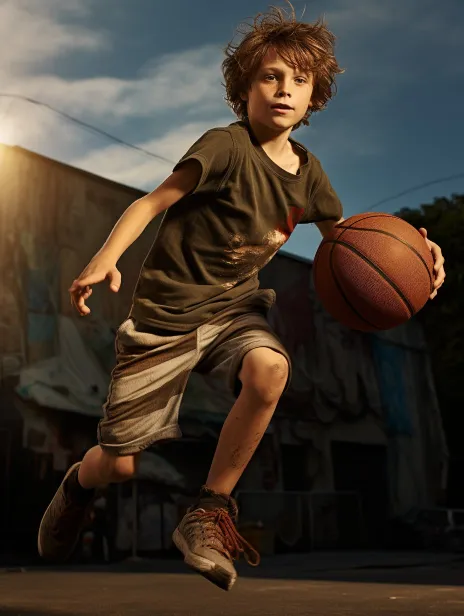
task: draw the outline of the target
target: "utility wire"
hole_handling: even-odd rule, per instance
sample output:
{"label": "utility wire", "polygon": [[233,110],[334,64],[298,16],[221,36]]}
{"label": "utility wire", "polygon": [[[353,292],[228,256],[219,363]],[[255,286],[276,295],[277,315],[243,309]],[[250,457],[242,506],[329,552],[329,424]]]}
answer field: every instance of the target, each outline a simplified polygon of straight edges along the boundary
{"label": "utility wire", "polygon": [[414,186],[392,196],[383,199],[375,203],[368,207],[365,211],[369,211],[383,204],[418,190],[422,188],[460,178],[464,177],[464,172],[460,173],[449,176],[436,179]]}
{"label": "utility wire", "polygon": [[[0,97],[22,100],[38,106],[42,106],[68,120],[89,130],[99,134],[124,146],[135,150],[166,163],[174,165],[176,162],[152,152],[148,150],[125,141],[94,126],[57,109],[51,105],[30,97],[18,94],[4,93],[0,92]],[[426,187],[437,184],[464,177],[464,172],[453,175],[439,178],[416,185],[391,196],[385,198],[367,207],[364,211],[370,211],[379,206]]]}
{"label": "utility wire", "polygon": [[99,134],[124,146],[141,152],[149,156],[169,164],[177,164],[173,161],[143,148],[127,142],[104,131],[55,108],[47,103],[42,102],[32,98],[17,94],[3,93],[0,92],[0,97],[7,97],[14,99],[22,100],[32,104],[44,107],[68,120]]}

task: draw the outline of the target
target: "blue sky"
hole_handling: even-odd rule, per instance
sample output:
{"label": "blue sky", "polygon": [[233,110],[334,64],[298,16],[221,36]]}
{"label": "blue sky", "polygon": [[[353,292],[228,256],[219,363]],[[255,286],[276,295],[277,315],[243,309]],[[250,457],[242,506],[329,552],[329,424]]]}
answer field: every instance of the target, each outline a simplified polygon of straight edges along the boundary
{"label": "blue sky", "polygon": [[[169,0],[0,0],[0,90],[36,98],[118,137],[176,161],[207,128],[232,123],[235,119],[223,99],[220,68],[224,48],[238,24],[273,3],[256,0]],[[303,127],[293,134],[320,159],[344,205],[345,216],[361,212],[378,201],[417,184],[464,171],[464,38],[462,34],[464,4],[462,0],[322,0],[294,1],[299,16],[306,6],[304,17],[308,22],[323,14],[337,37],[337,56],[346,73],[338,78],[339,92],[326,111],[315,115],[309,128]],[[149,191],[170,173],[170,165],[120,146],[75,126],[43,108],[0,97],[0,141],[17,144],[99,175]],[[464,178],[422,189],[376,209],[393,212],[404,206],[415,207],[438,196],[464,191]],[[300,226],[284,249],[311,259],[320,239],[314,227]]]}

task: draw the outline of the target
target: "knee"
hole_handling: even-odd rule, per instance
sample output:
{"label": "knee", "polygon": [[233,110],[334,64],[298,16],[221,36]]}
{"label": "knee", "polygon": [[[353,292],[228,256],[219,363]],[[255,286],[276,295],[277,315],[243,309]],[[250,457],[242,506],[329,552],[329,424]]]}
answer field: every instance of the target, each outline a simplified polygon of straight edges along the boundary
{"label": "knee", "polygon": [[111,467],[111,476],[112,482],[119,483],[132,479],[136,475],[138,468],[138,463],[139,455],[130,455],[126,456],[111,456],[108,462]]}
{"label": "knee", "polygon": [[251,351],[244,357],[241,370],[239,376],[244,390],[251,394],[261,402],[270,404],[278,401],[286,386],[289,373],[289,368],[287,360],[282,354],[267,348],[258,348]]}

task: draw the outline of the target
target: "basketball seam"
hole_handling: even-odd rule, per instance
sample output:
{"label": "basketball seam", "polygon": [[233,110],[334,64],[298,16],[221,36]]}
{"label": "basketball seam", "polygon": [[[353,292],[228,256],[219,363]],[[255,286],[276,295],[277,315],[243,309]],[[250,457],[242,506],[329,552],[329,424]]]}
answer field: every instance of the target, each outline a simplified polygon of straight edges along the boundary
{"label": "basketball seam", "polygon": [[349,243],[341,241],[337,239],[331,239],[326,241],[328,243],[339,244],[345,246],[350,250],[357,255],[375,270],[384,280],[390,284],[392,288],[396,291],[398,295],[403,301],[410,313],[411,318],[415,313],[414,309],[407,298],[393,281],[375,264],[371,261],[364,255],[351,245]]}
{"label": "basketball seam", "polygon": [[430,284],[431,292],[433,291],[433,283],[431,275],[428,267],[424,259],[417,249],[416,249],[410,244],[406,241],[396,236],[390,232],[384,230],[369,228],[363,228],[353,227],[339,227],[346,230],[357,231],[369,231],[386,235],[400,242],[413,251],[420,260],[426,269]]}
{"label": "basketball seam", "polygon": [[[380,330],[381,328],[371,322],[358,312],[358,311],[352,304],[349,300],[344,291],[342,286],[339,281],[336,275],[333,265],[333,254],[335,247],[336,243],[344,244],[341,242],[329,241],[334,244],[331,249],[329,257],[329,265],[332,276],[335,283],[341,295],[346,303],[357,316],[363,321],[371,327],[375,329]],[[325,243],[330,243],[328,241]]]}
{"label": "basketball seam", "polygon": [[377,214],[367,215],[362,218],[357,219],[355,220],[347,226],[343,226],[343,223],[348,222],[346,221],[350,219],[346,219],[340,223],[336,224],[336,228],[341,228],[345,230],[353,228],[352,225],[359,223],[357,222],[361,222],[364,220],[371,219],[379,217],[383,217],[396,218],[394,215],[382,213],[375,213]]}

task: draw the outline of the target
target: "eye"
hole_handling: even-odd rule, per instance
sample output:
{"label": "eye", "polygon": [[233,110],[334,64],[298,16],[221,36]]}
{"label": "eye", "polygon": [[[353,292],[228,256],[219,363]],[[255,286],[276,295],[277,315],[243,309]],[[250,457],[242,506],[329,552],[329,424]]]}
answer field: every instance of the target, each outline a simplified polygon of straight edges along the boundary
{"label": "eye", "polygon": [[296,80],[298,83],[303,84],[307,82],[307,80],[305,78],[301,77],[297,77]]}
{"label": "eye", "polygon": [[265,75],[265,80],[270,81],[272,81],[277,78],[276,77],[274,74],[267,74],[269,75]]}

